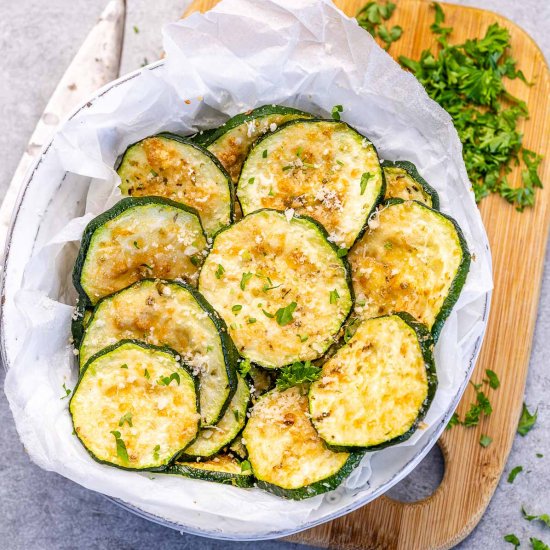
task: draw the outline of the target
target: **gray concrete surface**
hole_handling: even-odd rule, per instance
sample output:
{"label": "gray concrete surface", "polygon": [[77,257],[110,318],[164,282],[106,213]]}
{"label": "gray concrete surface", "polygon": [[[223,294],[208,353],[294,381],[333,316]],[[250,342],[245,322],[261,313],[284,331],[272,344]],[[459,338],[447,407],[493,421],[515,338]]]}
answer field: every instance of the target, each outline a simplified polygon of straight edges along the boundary
{"label": "gray concrete surface", "polygon": [[[246,548],[264,550],[289,550],[299,546],[281,542],[230,544],[184,535],[133,516],[95,493],[88,491],[58,475],[42,471],[31,463],[18,439],[6,400],[2,393],[0,400],[0,549],[129,549],[170,548],[206,550]],[[36,122],[57,82],[107,0],[20,0],[14,3],[5,0],[0,3],[0,46],[4,70],[0,84],[0,199],[3,194]],[[459,547],[463,549],[512,548],[501,540],[504,534],[516,533],[522,542],[522,548],[529,546],[528,538],[534,536],[550,544],[550,529],[523,520],[519,511],[522,504],[534,513],[550,513],[550,406],[547,399],[550,394],[549,350],[550,330],[550,259],[548,255],[525,399],[531,408],[539,407],[539,423],[527,437],[516,439],[504,476],[486,513],[476,529]],[[162,0],[152,3],[145,0],[128,0],[128,13],[122,70],[126,72],[158,57],[160,50],[160,29],[163,23],[177,17],[181,11],[181,2]],[[548,59],[550,55],[550,2],[546,0],[461,0],[457,3],[492,9],[507,16],[525,28],[538,42]],[[393,495],[406,500],[427,495],[441,477],[443,467],[440,455],[434,451],[413,474],[392,491]],[[524,470],[513,485],[506,483],[507,472],[517,465],[523,465]],[[544,458],[537,458],[535,453],[544,453]]]}

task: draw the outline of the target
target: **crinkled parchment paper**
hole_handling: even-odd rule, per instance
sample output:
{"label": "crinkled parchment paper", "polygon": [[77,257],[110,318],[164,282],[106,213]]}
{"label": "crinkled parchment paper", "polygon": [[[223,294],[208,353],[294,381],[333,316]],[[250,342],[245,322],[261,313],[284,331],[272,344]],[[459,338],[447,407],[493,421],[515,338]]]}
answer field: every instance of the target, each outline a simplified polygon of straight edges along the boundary
{"label": "crinkled parchment paper", "polygon": [[[140,72],[121,86],[115,87],[63,125],[39,173],[57,180],[55,193],[45,184],[43,192],[53,195],[36,223],[32,258],[27,258],[21,288],[5,296],[11,308],[6,320],[8,372],[5,387],[21,438],[32,459],[44,469],[56,471],[84,486],[119,499],[150,514],[179,524],[182,529],[225,537],[253,537],[274,536],[326,518],[371,497],[392,477],[402,475],[405,464],[423,448],[463,388],[485,327],[488,299],[492,285],[487,240],[462,161],[460,143],[449,116],[426,95],[421,85],[390,58],[355,21],[344,16],[328,1],[304,0],[225,0],[205,15],[196,14],[164,29],[165,62]],[[175,477],[129,472],[95,463],[74,435],[62,384],[75,385],[77,372],[68,338],[75,295],[69,278],[81,234],[87,222],[119,199],[115,161],[130,143],[163,130],[188,133],[223,122],[230,115],[267,103],[280,103],[328,116],[334,104],[344,105],[343,118],[374,142],[382,159],[410,159],[441,196],[441,209],[459,221],[474,258],[464,290],[444,329],[436,349],[439,388],[426,420],[426,427],[401,446],[367,456],[359,469],[334,493],[299,502],[286,501],[255,489],[247,490]],[[10,340],[10,327],[17,326],[18,338]],[[9,261],[6,270],[24,268]],[[27,194],[24,204],[37,200]]]}

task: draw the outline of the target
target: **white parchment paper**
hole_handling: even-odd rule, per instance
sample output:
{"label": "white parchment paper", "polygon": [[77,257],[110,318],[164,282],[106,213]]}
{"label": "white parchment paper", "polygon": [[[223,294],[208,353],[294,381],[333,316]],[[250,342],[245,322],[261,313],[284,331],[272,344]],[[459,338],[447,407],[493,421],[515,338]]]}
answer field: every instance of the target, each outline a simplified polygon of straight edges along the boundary
{"label": "white parchment paper", "polygon": [[[21,438],[32,459],[44,469],[53,470],[89,488],[120,499],[148,513],[180,525],[183,529],[217,536],[250,538],[280,535],[314,521],[325,519],[372,497],[390,479],[397,478],[454,402],[467,376],[486,323],[488,296],[492,288],[490,255],[487,240],[462,161],[460,143],[449,116],[429,98],[414,77],[402,70],[353,20],[346,17],[327,0],[224,0],[213,10],[167,26],[164,32],[165,64],[139,73],[130,81],[101,95],[101,101],[66,122],[55,139],[50,154],[51,173],[66,173],[40,220],[32,256],[26,263],[21,289],[5,298],[15,304],[14,314],[4,322],[18,324],[20,337],[7,345],[9,369],[5,388]],[[436,351],[439,389],[425,421],[426,427],[401,446],[369,455],[343,486],[333,493],[300,502],[285,501],[256,489],[246,490],[174,477],[128,472],[95,463],[74,436],[62,384],[72,388],[78,375],[68,337],[75,294],[69,279],[82,231],[89,220],[119,200],[115,161],[128,145],[160,130],[187,133],[218,124],[238,112],[268,103],[280,103],[328,116],[334,104],[344,105],[343,118],[374,142],[382,159],[410,159],[440,194],[442,211],[452,215],[462,228],[474,260],[462,294],[442,332]]]}

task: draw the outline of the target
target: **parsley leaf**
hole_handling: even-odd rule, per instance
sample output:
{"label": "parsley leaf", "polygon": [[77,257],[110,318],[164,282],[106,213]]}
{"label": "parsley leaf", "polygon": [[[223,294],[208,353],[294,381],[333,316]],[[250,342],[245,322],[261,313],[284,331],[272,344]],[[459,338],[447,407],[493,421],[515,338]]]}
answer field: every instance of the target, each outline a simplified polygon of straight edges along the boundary
{"label": "parsley leaf", "polygon": [[262,309],[262,311],[266,317],[270,318],[274,318],[276,316],[268,312],[264,309]]}
{"label": "parsley leaf", "polygon": [[60,398],[60,400],[62,400],[66,398],[70,395],[72,390],[71,390],[68,388],[67,388],[65,383],[63,383],[63,390],[65,391],[65,395]]}
{"label": "parsley leaf", "polygon": [[330,304],[336,304],[340,297],[337,290],[335,289],[331,291],[330,292],[329,294]]}
{"label": "parsley leaf", "polygon": [[321,368],[313,366],[309,360],[305,362],[296,362],[289,366],[284,367],[280,370],[280,374],[276,381],[276,386],[278,390],[283,391],[289,388],[297,385],[316,381],[321,376]]}
{"label": "parsley leaf", "polygon": [[547,545],[542,541],[531,536],[530,540],[533,550],[550,550],[550,547]]}
{"label": "parsley leaf", "polygon": [[277,323],[281,326],[285,326],[293,321],[293,315],[292,315],[295,310],[297,306],[297,302],[292,302],[283,308],[278,309],[275,316]]}
{"label": "parsley leaf", "polygon": [[371,179],[374,177],[370,172],[366,172],[362,174],[360,184],[360,190],[361,190],[360,194],[363,195],[365,191],[369,181]]}
{"label": "parsley leaf", "polygon": [[344,112],[343,111],[343,106],[341,105],[337,105],[333,106],[331,113],[333,119],[337,121],[340,121],[341,119],[340,113]]}
{"label": "parsley leaf", "polygon": [[461,424],[461,422],[459,418],[457,413],[455,412],[450,419],[446,427],[446,430],[450,430],[453,426]]}
{"label": "parsley leaf", "polygon": [[132,427],[132,413],[128,412],[127,411],[120,419],[118,424],[121,428],[125,422],[131,427]]}
{"label": "parsley leaf", "polygon": [[266,150],[264,150],[262,154],[262,158],[267,158],[268,154],[267,148]]}
{"label": "parsley leaf", "polygon": [[377,33],[379,38],[380,38],[386,43],[385,50],[387,51],[392,43],[396,41],[402,36],[403,30],[400,26],[397,25],[388,30],[384,24],[381,24],[378,28]]}
{"label": "parsley leaf", "polygon": [[488,379],[489,386],[493,389],[497,389],[500,385],[500,381],[496,373],[490,369],[486,369],[485,373],[486,372]]}
{"label": "parsley leaf", "polygon": [[538,414],[538,408],[532,415],[528,409],[524,402],[519,422],[517,431],[521,436],[525,436],[534,426],[536,422]]}
{"label": "parsley leaf", "polygon": [[177,372],[173,372],[170,376],[162,377],[156,382],[160,385],[169,386],[172,381],[176,381],[178,386],[179,384],[180,386],[180,376]]}
{"label": "parsley leaf", "polygon": [[241,468],[241,473],[245,473],[252,472],[252,468],[250,462],[247,460],[245,460],[240,463]]}
{"label": "parsley leaf", "polygon": [[523,471],[523,467],[521,466],[515,466],[510,472],[508,476],[507,481],[509,483],[513,483],[518,474]]}
{"label": "parsley leaf", "polygon": [[251,361],[248,359],[244,359],[238,364],[238,368],[237,366],[239,372],[243,377],[247,375],[250,371],[252,366]]}
{"label": "parsley leaf", "polygon": [[550,515],[546,514],[538,515],[531,515],[527,513],[523,506],[522,505],[521,510],[524,519],[530,522],[533,521],[540,521],[544,523],[547,527],[550,527]]}
{"label": "parsley leaf", "polygon": [[340,258],[345,257],[348,253],[348,249],[346,248],[339,248],[337,252],[337,257]]}
{"label": "parsley leaf", "polygon": [[386,51],[390,47],[391,43],[399,39],[403,31],[401,27],[395,26],[388,30],[382,22],[389,19],[392,15],[397,5],[389,1],[384,4],[372,1],[363,6],[356,15],[357,23],[374,37],[378,36],[382,41],[386,43]]}
{"label": "parsley leaf", "polygon": [[150,379],[150,375],[147,368],[146,370],[145,368],[144,372],[144,376],[146,379]]}
{"label": "parsley leaf", "polygon": [[117,456],[122,460],[126,462],[129,460],[126,446],[124,442],[121,437],[120,431],[112,431],[110,432],[115,438],[116,444]]}
{"label": "parsley leaf", "polygon": [[221,264],[218,264],[217,268],[215,272],[215,277],[218,279],[220,279],[225,271],[225,270]]}
{"label": "parsley leaf", "polygon": [[485,448],[489,446],[492,442],[494,440],[490,437],[484,434],[482,434],[479,441],[480,445]]}
{"label": "parsley leaf", "polygon": [[509,543],[514,545],[514,550],[515,550],[520,546],[520,542],[518,538],[515,534],[508,534],[503,537],[505,541]]}
{"label": "parsley leaf", "polygon": [[234,304],[231,309],[232,311],[235,315],[240,311],[241,311],[243,306],[239,304]]}
{"label": "parsley leaf", "polygon": [[244,291],[248,282],[253,276],[253,274],[249,272],[245,272],[247,273],[243,273],[242,276],[240,283],[240,289]]}
{"label": "parsley leaf", "polygon": [[160,460],[159,459],[160,444],[159,446],[158,444],[154,447],[153,452],[153,459],[156,461]]}

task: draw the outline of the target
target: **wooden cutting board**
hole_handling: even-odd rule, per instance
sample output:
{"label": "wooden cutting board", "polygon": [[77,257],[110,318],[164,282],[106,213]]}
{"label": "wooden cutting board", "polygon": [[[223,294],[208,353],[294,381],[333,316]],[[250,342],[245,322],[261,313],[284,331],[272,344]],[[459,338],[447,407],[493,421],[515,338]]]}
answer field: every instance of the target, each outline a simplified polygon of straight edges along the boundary
{"label": "wooden cutting board", "polygon": [[[456,427],[442,435],[438,443],[445,459],[445,473],[442,483],[430,497],[417,503],[401,503],[384,496],[347,516],[290,537],[295,542],[338,549],[398,549],[409,550],[450,548],[465,538],[477,524],[484,512],[498,483],[511,448],[520,414],[538,305],[550,216],[550,75],[542,53],[526,33],[506,18],[487,11],[442,3],[446,18],[445,25],[455,27],[450,41],[457,42],[483,35],[490,24],[496,22],[510,30],[513,54],[528,80],[537,83],[530,88],[518,80],[509,83],[508,90],[528,103],[531,118],[523,124],[524,145],[546,156],[542,169],[542,179],[546,188],[537,192],[536,206],[521,214],[497,196],[484,199],[480,207],[492,250],[495,287],[489,324],[480,358],[473,374],[473,381],[480,382],[487,368],[494,370],[501,380],[501,388],[491,393],[492,415],[474,428]],[[422,50],[435,45],[429,26],[433,21],[433,11],[428,0],[393,0],[398,6],[388,25],[400,25],[405,30],[402,38],[391,46],[391,56],[403,55],[418,59]],[[336,4],[348,15],[354,15],[367,0],[336,0]],[[187,12],[206,11],[216,4],[217,0],[195,0]],[[475,399],[473,388],[468,388],[458,409],[461,418]],[[482,433],[494,438],[488,448],[480,447],[479,438]],[[509,178],[510,183],[519,181],[520,172],[517,168]]]}

